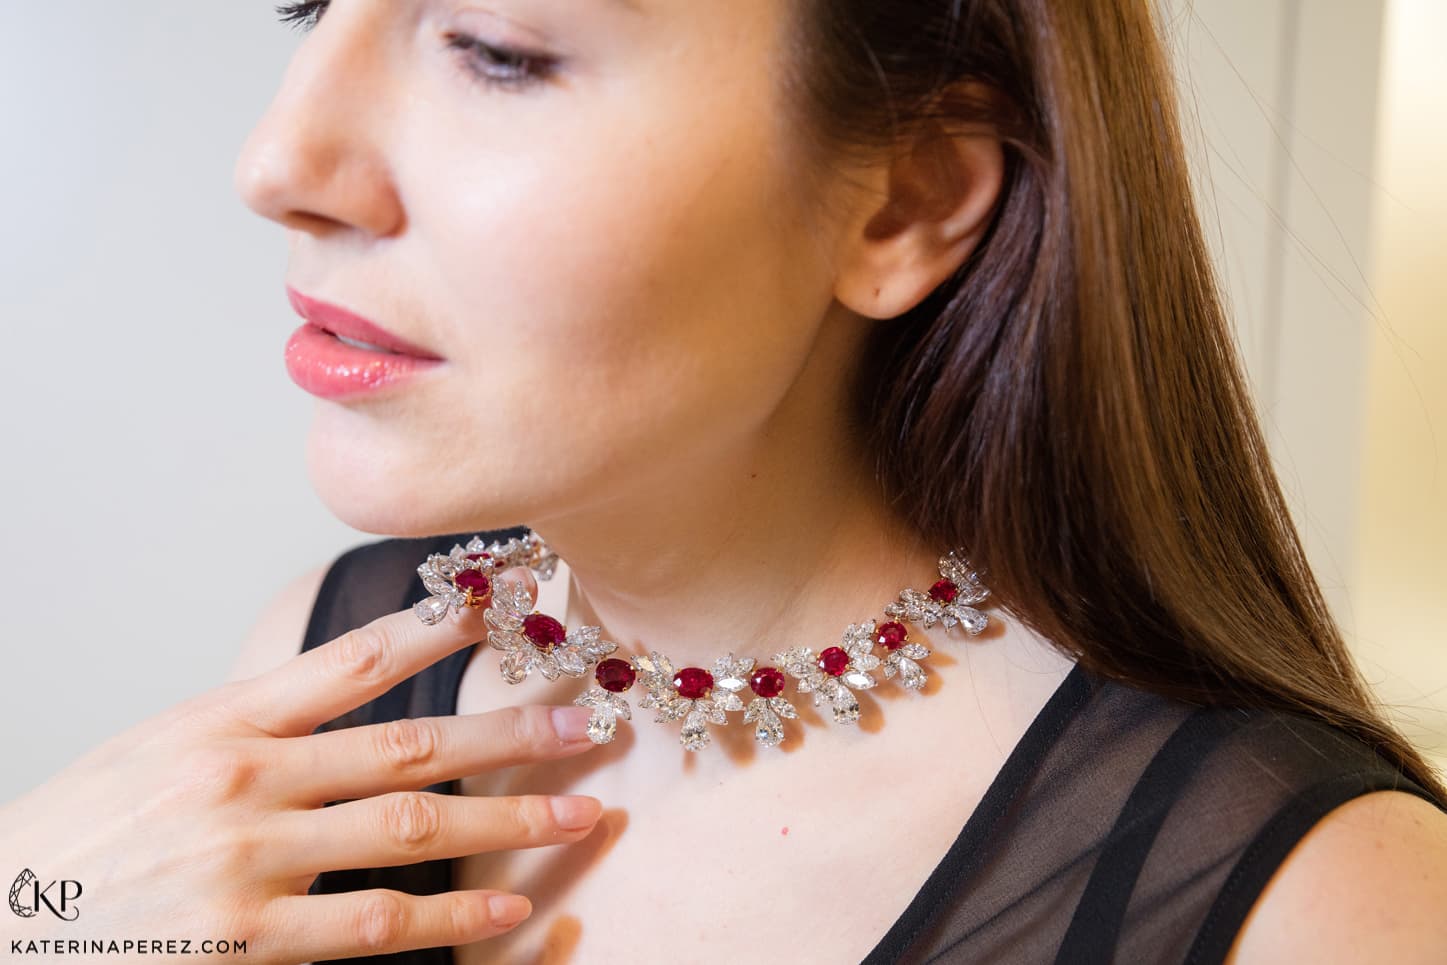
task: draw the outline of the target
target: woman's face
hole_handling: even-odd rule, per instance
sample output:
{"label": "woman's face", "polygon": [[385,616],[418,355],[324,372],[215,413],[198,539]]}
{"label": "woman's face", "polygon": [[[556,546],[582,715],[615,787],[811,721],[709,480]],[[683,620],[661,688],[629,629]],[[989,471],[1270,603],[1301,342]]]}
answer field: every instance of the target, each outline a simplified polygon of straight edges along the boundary
{"label": "woman's face", "polygon": [[[609,503],[617,507],[688,484],[719,485],[718,466],[747,464],[788,410],[793,458],[809,459],[808,445],[833,445],[842,420],[845,374],[864,326],[832,301],[831,231],[811,212],[780,86],[787,8],[781,0],[481,0],[334,0],[296,52],[271,107],[249,137],[236,166],[236,186],[250,207],[290,229],[289,286],[357,313],[445,360],[419,374],[360,396],[318,401],[308,447],[310,474],[324,501],[343,521],[368,532],[415,535],[529,523]],[[533,64],[467,49],[467,39],[543,58]]]}

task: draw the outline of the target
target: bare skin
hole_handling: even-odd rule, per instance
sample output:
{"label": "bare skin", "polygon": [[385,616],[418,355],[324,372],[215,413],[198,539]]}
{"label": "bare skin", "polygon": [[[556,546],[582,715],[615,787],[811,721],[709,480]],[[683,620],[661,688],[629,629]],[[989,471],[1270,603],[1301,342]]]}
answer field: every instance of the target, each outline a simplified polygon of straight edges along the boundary
{"label": "bare skin", "polygon": [[[789,723],[785,744],[774,753],[759,750],[745,725],[716,728],[706,753],[679,750],[676,725],[654,723],[651,711],[637,710],[615,741],[577,759],[503,769],[462,779],[463,794],[574,793],[595,796],[606,805],[598,825],[586,839],[546,851],[494,851],[461,857],[454,864],[454,888],[505,887],[530,895],[535,911],[512,932],[455,949],[458,965],[498,962],[540,964],[653,960],[640,936],[657,923],[666,923],[670,961],[730,962],[740,941],[758,949],[791,949],[808,936],[798,961],[860,962],[905,909],[954,840],[1026,728],[1073,664],[1015,623],[998,615],[994,626],[978,639],[935,630],[918,636],[932,649],[930,684],[918,695],[887,685],[864,693],[859,725],[837,725],[804,694],[794,699],[803,719]],[[464,671],[457,700],[460,714],[540,700],[568,701],[586,682],[529,680],[508,686],[497,671],[496,653],[480,648]],[[568,627],[589,623],[590,608],[557,580],[541,584],[539,610],[568,615]],[[678,767],[659,767],[656,759],[677,759]]]}
{"label": "bare skin", "polygon": [[[819,196],[809,192],[779,81],[789,6],[780,0],[467,4],[337,0],[304,42],[237,163],[237,188],[254,210],[288,228],[293,286],[355,309],[447,361],[396,392],[317,404],[308,459],[317,492],[343,521],[389,536],[478,531],[528,522],[568,561],[571,595],[538,604],[573,627],[596,624],[623,655],[661,648],[678,665],[704,665],[757,639],[832,645],[847,624],[870,618],[905,585],[928,586],[940,554],[890,509],[847,415],[851,380],[870,332],[919,302],[963,262],[988,227],[1003,177],[1003,149],[990,131],[920,139],[872,165],[841,168]],[[480,853],[456,864],[456,887],[506,880],[535,899],[535,913],[510,945],[491,939],[458,950],[463,961],[608,961],[637,944],[637,911],[666,900],[671,921],[703,935],[721,908],[759,923],[780,907],[822,924],[850,894],[795,887],[800,880],[875,881],[864,910],[820,939],[824,960],[850,960],[873,946],[947,849],[1010,750],[1071,665],[1046,643],[1001,618],[989,635],[966,643],[930,639],[933,678],[924,695],[879,687],[857,728],[835,725],[806,705],[779,755],[759,754],[740,725],[696,755],[645,714],[577,767],[524,768],[466,778],[463,794],[488,796],[504,787],[564,787],[599,797],[609,811],[608,831],[533,861],[521,851]],[[483,87],[439,39],[459,33],[557,59],[558,70],[524,88]],[[586,682],[502,684],[485,647],[466,669],[457,709],[464,715],[525,702],[566,703]],[[731,827],[684,889],[657,869],[682,839],[711,839]],[[881,787],[909,806],[896,820]]]}
{"label": "bare skin", "polygon": [[243,942],[245,961],[276,965],[472,942],[501,933],[531,910],[525,898],[510,915],[495,912],[489,901],[507,894],[492,887],[423,897],[378,888],[344,895],[307,895],[308,886],[320,870],[405,864],[428,857],[545,846],[582,839],[592,827],[602,806],[592,797],[551,798],[534,795],[497,798],[438,795],[417,790],[439,780],[591,752],[591,741],[562,740],[546,706],[516,707],[479,715],[405,720],[315,734],[315,727],[375,697],[476,638],[483,628],[478,611],[466,610],[433,627],[422,626],[408,610],[391,614],[255,675],[218,686],[115,736],[0,811],[0,853],[16,865],[34,865],[42,888],[54,877],[80,882],[81,891],[64,927],[39,907],[33,917],[6,915],[0,939],[43,961],[55,957],[46,940],[175,940],[143,954],[105,954],[106,961],[194,962],[205,941]]}
{"label": "bare skin", "polygon": [[[780,84],[787,0],[336,0],[296,56],[235,166],[244,202],[287,229],[294,287],[357,311],[447,360],[419,379],[351,402],[317,404],[307,455],[313,481],[331,511],[363,531],[402,536],[532,525],[572,564],[571,598],[542,605],[601,628],[627,654],[660,647],[681,664],[707,664],[725,641],[827,641],[906,585],[928,579],[938,553],[890,511],[844,413],[866,335],[920,302],[962,263],[987,230],[1003,177],[1002,147],[988,130],[922,140],[818,182],[805,178]],[[538,703],[566,703],[568,688],[502,687],[482,654],[467,668],[457,716],[312,736],[311,729],[482,635],[478,623],[424,628],[404,612],[297,656],[304,613],[268,620],[242,664],[263,667],[121,734],[0,812],[0,855],[38,854],[106,898],[86,924],[101,933],[246,937],[249,962],[295,962],[448,944],[466,961],[646,961],[650,931],[677,940],[657,952],[665,960],[734,961],[730,924],[745,923],[751,940],[788,948],[803,921],[817,961],[853,961],[873,946],[936,863],[1067,666],[1051,648],[1003,617],[991,636],[957,645],[932,641],[931,689],[867,698],[859,728],[838,728],[809,715],[790,730],[792,754],[759,755],[736,726],[705,756],[682,752],[669,729],[639,719],[614,746],[559,746]],[[1318,835],[1258,920],[1279,923],[1310,907],[1323,927],[1293,930],[1326,947],[1373,941],[1383,908],[1426,922],[1447,899],[1425,864],[1395,888],[1396,865],[1375,861],[1373,887],[1334,897],[1311,887],[1331,869],[1379,852],[1375,837]],[[305,895],[317,870],[407,863],[425,857],[459,857],[454,893]],[[510,72],[450,42],[462,36],[543,56],[558,68],[527,87],[481,83],[480,74]],[[562,832],[541,797],[551,788],[592,795],[607,813],[601,830]],[[484,912],[498,887],[517,888],[536,901],[533,917],[507,935]],[[1240,960],[1327,960],[1275,941],[1275,924]],[[1444,854],[1440,826],[1425,822],[1394,860]],[[465,794],[443,801],[407,789],[462,775]],[[1438,960],[1383,953],[1363,960]]]}
{"label": "bare skin", "polygon": [[[633,649],[654,641],[684,664],[714,659],[721,638],[834,636],[866,600],[888,600],[903,583],[928,578],[943,547],[927,545],[887,505],[847,416],[849,383],[868,333],[920,301],[961,264],[987,228],[1003,175],[1002,146],[988,132],[935,141],[872,166],[841,171],[823,199],[808,195],[777,79],[787,7],[781,0],[744,0],[724,6],[661,0],[473,4],[339,0],[307,37],[236,162],[237,190],[254,210],[286,227],[292,255],[286,280],[302,292],[345,304],[447,361],[395,390],[315,407],[308,448],[311,477],[328,508],[359,530],[401,536],[495,529],[527,521],[567,560],[608,638]],[[480,84],[442,39],[459,32],[561,59],[553,75],[518,91]]]}
{"label": "bare skin", "polygon": [[[491,529],[526,519],[570,562],[578,604],[566,604],[568,625],[596,624],[627,653],[662,645],[681,664],[713,660],[720,640],[831,640],[905,585],[931,579],[938,553],[890,511],[844,414],[847,384],[869,330],[913,306],[958,266],[986,230],[1003,171],[1000,145],[986,133],[946,140],[846,173],[825,198],[806,197],[775,80],[786,7],[771,0],[716,6],[667,2],[550,4],[338,0],[302,46],[237,161],[236,184],[246,204],[288,228],[293,286],[356,310],[447,361],[399,390],[316,407],[308,454],[313,483],[337,516],[366,531],[400,535]],[[670,733],[637,727],[611,748],[550,743],[538,703],[563,703],[568,694],[489,690],[490,663],[470,666],[458,716],[317,736],[310,730],[481,635],[479,626],[423,628],[406,612],[297,656],[304,610],[264,620],[235,680],[117,737],[6,809],[4,828],[26,828],[26,845],[109,899],[88,922],[96,931],[167,935],[179,921],[193,934],[248,938],[248,961],[296,962],[439,944],[481,950],[502,931],[484,913],[489,884],[438,896],[304,894],[317,870],[501,853],[494,866],[458,863],[458,875],[537,884],[523,852],[587,835],[559,830],[539,793],[496,796],[477,784],[496,768],[608,754],[600,768],[514,771],[497,782],[599,786],[637,830],[570,895],[540,887],[551,906],[526,942],[552,948],[562,920],[589,924],[573,948],[603,949],[616,898],[646,879],[642,867],[684,829],[719,828],[730,815],[752,816],[722,856],[723,877],[789,828],[794,839],[761,887],[736,896],[743,912],[812,869],[872,874],[901,907],[957,832],[992,773],[1060,676],[1037,659],[1022,689],[1010,659],[1048,647],[1006,634],[978,641],[983,675],[942,653],[927,694],[867,699],[860,727],[832,731],[806,708],[796,753],[766,760],[731,734],[710,758],[683,753]],[[563,71],[525,90],[484,85],[445,39],[458,33],[554,55]],[[881,777],[912,798],[910,821],[884,822],[866,852],[845,854],[823,830],[875,801]],[[969,752],[948,781],[929,780],[919,736],[933,730]],[[840,948],[867,950],[899,908],[882,903],[839,934]],[[443,802],[405,791],[465,773],[466,794]],[[701,931],[713,909],[674,904]],[[588,851],[548,848],[581,872]],[[728,779],[729,794],[701,794]]]}

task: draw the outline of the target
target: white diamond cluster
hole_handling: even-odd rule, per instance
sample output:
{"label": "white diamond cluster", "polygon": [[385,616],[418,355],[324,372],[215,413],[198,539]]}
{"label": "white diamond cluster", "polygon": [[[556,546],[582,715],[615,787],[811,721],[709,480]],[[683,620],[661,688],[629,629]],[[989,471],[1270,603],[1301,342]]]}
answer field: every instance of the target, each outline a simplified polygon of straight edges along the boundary
{"label": "white diamond cluster", "polygon": [[[710,744],[709,725],[726,725],[728,712],[743,711],[743,722],[753,724],[755,740],[763,746],[778,746],[784,738],[782,719],[798,719],[798,711],[783,694],[767,697],[755,695],[746,705],[740,694],[749,688],[756,660],[731,653],[714,661],[711,686],[703,696],[686,697],[675,683],[677,671],[667,657],[655,649],[646,656],[629,656],[628,662],[646,691],[638,706],[656,710],[655,722],[683,721],[678,739],[684,748],[697,752]],[[835,723],[857,723],[861,714],[857,694],[881,683],[872,671],[882,668],[883,678],[919,692],[928,678],[919,662],[932,652],[909,638],[882,657],[875,654],[881,626],[872,619],[847,626],[837,647],[843,654],[797,646],[773,654],[773,666],[794,679],[798,693],[812,693],[814,707],[829,706]],[[521,633],[535,601],[520,584],[494,580],[491,604],[484,614],[490,646],[504,653],[499,668],[505,682],[519,684],[535,669],[549,681],[562,676],[582,678],[617,647],[600,637],[601,627],[583,626],[546,650],[533,644]],[[425,624],[439,623],[451,609],[469,605],[469,593],[455,581],[464,570],[476,570],[489,577],[515,566],[528,566],[539,580],[552,579],[558,558],[532,530],[524,536],[486,544],[477,537],[445,554],[432,554],[417,569],[430,596],[414,605],[414,611]],[[956,588],[952,599],[942,600],[908,587],[882,609],[890,620],[930,629],[937,625],[977,635],[987,627],[988,616],[976,607],[990,596],[977,571],[955,550],[938,559],[939,574]],[[573,702],[593,709],[587,732],[594,743],[608,743],[615,737],[617,719],[632,720],[630,704],[619,694],[594,685]]]}
{"label": "white diamond cluster", "polygon": [[[522,537],[514,537],[505,542],[484,543],[479,537],[474,537],[464,546],[455,544],[449,554],[432,554],[416,569],[430,596],[414,604],[413,611],[425,625],[433,625],[444,619],[450,610],[459,609],[467,605],[468,593],[456,585],[455,578],[465,570],[476,570],[489,577],[508,569],[524,565],[530,568],[538,579],[547,580],[553,576],[558,557],[549,551],[540,537],[530,531]],[[476,561],[466,557],[482,553],[490,554]]]}

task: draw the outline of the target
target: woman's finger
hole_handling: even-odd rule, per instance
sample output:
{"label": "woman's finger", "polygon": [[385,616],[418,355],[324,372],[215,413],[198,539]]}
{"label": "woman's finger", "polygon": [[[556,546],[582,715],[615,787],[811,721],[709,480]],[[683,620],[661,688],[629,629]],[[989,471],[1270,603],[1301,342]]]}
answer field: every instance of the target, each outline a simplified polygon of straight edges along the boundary
{"label": "woman's finger", "polygon": [[[531,762],[570,756],[596,746],[586,735],[587,708],[534,704],[505,707],[476,714],[404,718],[285,739],[268,748],[268,768],[258,779],[275,785],[268,789],[273,799],[296,805],[317,805],[332,801],[352,800],[398,790],[419,789],[438,782]],[[565,730],[554,715],[573,719],[573,730]]]}
{"label": "woman's finger", "polygon": [[329,807],[285,811],[270,816],[265,823],[269,844],[267,874],[289,879],[329,870],[393,866],[480,853],[573,842],[589,834],[601,813],[601,802],[592,796],[533,794],[485,797],[406,791],[339,803]]}
{"label": "woman's finger", "polygon": [[[262,933],[253,945],[264,954],[267,934],[279,936],[296,962],[385,955],[414,949],[460,945],[489,938],[508,930],[531,913],[531,904],[525,897],[491,889],[452,891],[429,895],[415,895],[393,889],[368,889],[332,894],[283,896],[268,902]],[[494,912],[492,898],[499,898],[505,909]],[[516,905],[515,918],[505,912],[508,904]]]}
{"label": "woman's finger", "polygon": [[410,609],[388,614],[294,657],[278,667],[236,684],[227,699],[226,709],[273,737],[309,735],[320,725],[376,697],[449,654],[485,637],[486,625],[482,615],[488,600],[480,607],[455,609],[436,625],[424,625]]}

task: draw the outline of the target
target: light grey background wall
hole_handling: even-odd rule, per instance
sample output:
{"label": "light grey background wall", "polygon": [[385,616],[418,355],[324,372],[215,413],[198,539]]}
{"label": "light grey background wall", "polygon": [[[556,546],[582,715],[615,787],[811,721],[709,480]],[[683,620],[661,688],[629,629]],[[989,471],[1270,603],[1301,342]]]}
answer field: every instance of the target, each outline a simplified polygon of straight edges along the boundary
{"label": "light grey background wall", "polygon": [[232,189],[233,161],[244,137],[265,106],[298,38],[274,18],[269,2],[81,1],[73,3],[0,3],[0,350],[4,467],[0,480],[4,538],[0,538],[0,696],[9,725],[0,767],[0,800],[9,800],[111,734],[222,679],[259,608],[287,580],[366,536],[344,528],[321,506],[306,481],[302,445],[313,399],[289,382],[281,350],[297,323],[284,294],[285,247],[282,229],[247,210]]}
{"label": "light grey background wall", "polygon": [[[0,296],[3,537],[0,541],[0,695],[10,727],[0,771],[0,802],[39,782],[108,736],[220,680],[263,603],[295,574],[370,536],[342,527],[316,500],[305,477],[302,442],[313,401],[286,379],[281,348],[296,323],[283,294],[285,250],[281,229],[246,210],[231,188],[235,153],[267,103],[298,37],[275,20],[271,2],[73,2],[0,5]],[[1377,177],[1384,10],[1380,0],[1160,0],[1172,15],[1206,218],[1237,316],[1242,344],[1287,488],[1315,565],[1352,642],[1371,645],[1370,676],[1418,711],[1416,734],[1440,753],[1447,728],[1447,666],[1438,619],[1423,616],[1421,590],[1391,602],[1407,630],[1388,632],[1386,619],[1357,620],[1364,596],[1357,549],[1365,512],[1359,471],[1364,451],[1368,343],[1383,328],[1371,275],[1370,213],[1402,202]],[[1390,368],[1387,378],[1442,378],[1446,368],[1423,368]],[[1437,0],[1400,0],[1398,8],[1428,11]],[[1374,556],[1368,574],[1389,572]]]}

